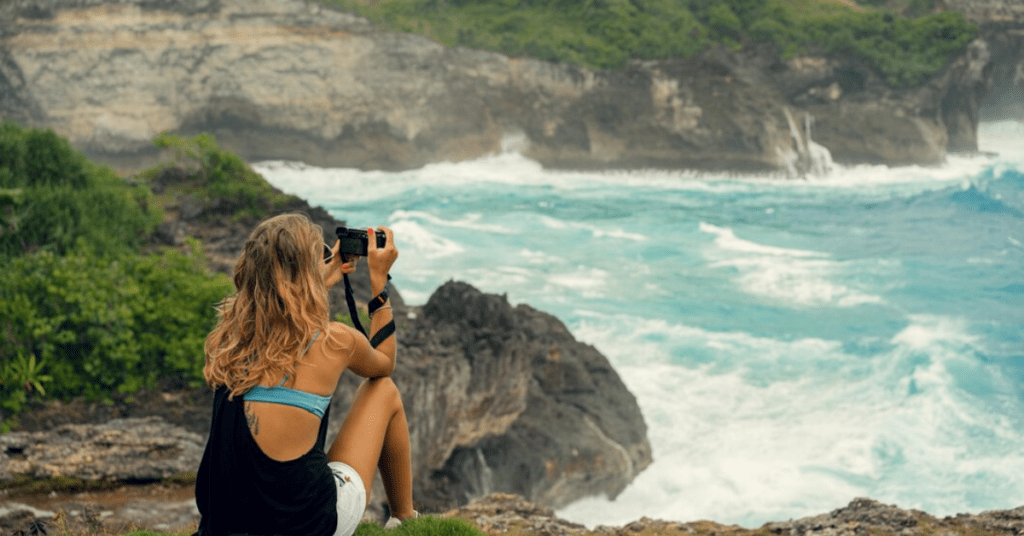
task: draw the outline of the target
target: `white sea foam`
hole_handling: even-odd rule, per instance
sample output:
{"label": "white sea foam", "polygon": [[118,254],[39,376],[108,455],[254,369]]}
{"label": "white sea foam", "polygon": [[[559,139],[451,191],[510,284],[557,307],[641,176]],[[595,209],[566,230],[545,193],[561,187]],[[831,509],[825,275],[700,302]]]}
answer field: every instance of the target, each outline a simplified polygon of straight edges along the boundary
{"label": "white sea foam", "polygon": [[400,245],[403,250],[410,247],[412,255],[429,259],[436,258],[446,258],[464,252],[465,248],[460,244],[452,240],[433,233],[416,221],[410,220],[398,220],[391,223],[391,227],[396,237],[396,245]]}
{"label": "white sea foam", "polygon": [[601,269],[582,266],[578,266],[574,271],[565,273],[557,273],[551,274],[546,277],[545,293],[551,293],[564,294],[551,287],[565,287],[577,292],[582,296],[591,298],[604,296],[609,273]]}
{"label": "white sea foam", "polygon": [[813,251],[767,246],[736,237],[732,229],[724,228],[701,222],[698,229],[705,233],[715,235],[714,249],[707,251],[706,255],[712,268],[728,268],[738,271],[738,281],[743,290],[751,294],[765,296],[798,306],[827,306],[850,307],[865,304],[882,303],[882,298],[833,281],[842,276],[844,270],[841,263],[828,259],[826,254]]}
{"label": "white sea foam", "polygon": [[1005,162],[1018,163],[1024,162],[1024,121],[1009,120],[981,123],[978,130],[978,145],[980,151],[988,151],[998,153],[999,159]]}
{"label": "white sea foam", "polygon": [[[642,516],[685,521],[707,519],[755,527],[764,522],[821,513],[842,506],[856,496],[866,496],[943,516],[992,504],[993,499],[1010,508],[1022,502],[1024,459],[1020,454],[992,456],[989,452],[1015,453],[1022,422],[989,412],[974,415],[975,403],[957,385],[954,368],[978,349],[976,339],[957,318],[914,316],[908,326],[892,338],[888,352],[869,361],[846,353],[838,342],[813,339],[787,341],[735,333],[723,333],[624,316],[604,318],[590,313],[572,327],[575,334],[609,355],[639,403],[649,427],[655,462],[614,500],[588,498],[557,512],[565,518],[588,524],[623,524]],[[996,477],[992,493],[964,493],[963,482]],[[679,359],[711,350],[711,362],[680,366]],[[779,376],[763,382],[764,370]],[[668,341],[654,342],[655,335]]]}
{"label": "white sea foam", "polygon": [[618,227],[610,227],[606,225],[600,225],[578,222],[562,220],[548,216],[541,216],[540,221],[544,226],[550,229],[559,230],[571,229],[585,231],[595,238],[610,238],[641,242],[648,240],[648,237],[643,233],[628,231]]}
{"label": "white sea foam", "polygon": [[[867,197],[892,194],[907,195],[944,188],[954,183],[969,180],[994,163],[990,156],[950,156],[943,166],[907,166],[893,168],[867,165],[849,166],[833,165],[827,173],[804,180],[781,180],[776,176],[757,176],[687,170],[671,171],[654,170],[610,171],[602,173],[546,170],[537,163],[515,152],[505,152],[465,162],[429,164],[420,169],[400,172],[367,171],[345,168],[323,168],[289,161],[266,161],[253,164],[253,168],[284,191],[301,195],[314,204],[333,205],[372,201],[408,192],[414,193],[425,187],[454,187],[479,184],[496,184],[520,186],[542,186],[560,189],[590,190],[639,188],[675,192],[706,192],[718,194],[766,189],[811,193],[826,190],[842,189]],[[979,149],[999,153],[1000,167],[1024,162],[1024,123],[1016,121],[983,123],[979,128]]]}
{"label": "white sea foam", "polygon": [[525,248],[520,250],[519,256],[524,259],[531,265],[553,265],[562,264],[566,262],[564,258],[553,254],[549,252],[538,251]]}
{"label": "white sea foam", "polygon": [[479,213],[473,213],[465,214],[462,218],[454,220],[447,220],[425,211],[413,211],[399,210],[392,213],[390,220],[392,222],[403,222],[407,220],[419,220],[437,226],[466,229],[496,234],[509,234],[515,231],[501,225],[482,223],[483,215]]}
{"label": "white sea foam", "polygon": [[715,243],[722,249],[748,253],[777,256],[804,257],[825,257],[825,254],[818,252],[767,246],[738,238],[732,229],[715,226],[704,222],[700,222],[699,230],[706,233],[716,235]]}

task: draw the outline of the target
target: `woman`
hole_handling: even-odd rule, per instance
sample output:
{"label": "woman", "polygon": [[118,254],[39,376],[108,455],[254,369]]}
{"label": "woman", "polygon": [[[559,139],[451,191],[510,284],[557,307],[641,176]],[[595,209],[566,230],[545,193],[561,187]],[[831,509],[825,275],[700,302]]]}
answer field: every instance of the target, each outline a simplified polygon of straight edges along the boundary
{"label": "woman", "polygon": [[[206,340],[204,376],[215,392],[210,437],[197,475],[196,499],[201,515],[199,536],[238,534],[269,535],[352,535],[366,507],[375,470],[379,467],[393,517],[399,520],[415,515],[412,502],[410,448],[406,418],[399,392],[389,377],[395,368],[396,346],[392,313],[385,289],[390,268],[398,256],[391,230],[384,228],[388,244],[381,249],[370,239],[367,256],[372,292],[370,333],[387,337],[374,349],[364,335],[341,323],[330,322],[327,289],[355,270],[355,259],[341,259],[338,241],[332,249],[323,243],[322,229],[302,214],[285,214],[265,220],[251,233],[233,271],[236,291],[219,306],[219,323]],[[346,368],[367,379],[360,386],[334,444],[324,453],[330,398]]]}

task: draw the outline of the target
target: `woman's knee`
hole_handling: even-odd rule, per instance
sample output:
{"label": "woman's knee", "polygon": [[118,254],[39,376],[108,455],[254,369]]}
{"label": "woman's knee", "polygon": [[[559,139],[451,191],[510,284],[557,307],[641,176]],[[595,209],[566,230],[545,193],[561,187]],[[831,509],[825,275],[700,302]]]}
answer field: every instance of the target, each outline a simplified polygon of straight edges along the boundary
{"label": "woman's knee", "polygon": [[403,409],[401,394],[397,386],[390,377],[375,378],[368,379],[363,382],[362,388],[367,390],[367,394],[379,402],[388,404],[391,407],[398,409]]}

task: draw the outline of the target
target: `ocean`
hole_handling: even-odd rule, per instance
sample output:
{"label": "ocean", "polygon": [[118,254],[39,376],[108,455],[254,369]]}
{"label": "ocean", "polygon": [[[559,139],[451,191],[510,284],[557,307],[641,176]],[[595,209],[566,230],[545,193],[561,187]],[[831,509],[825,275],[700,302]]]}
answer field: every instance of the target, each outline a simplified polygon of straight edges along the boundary
{"label": "ocean", "polygon": [[950,158],[940,167],[835,166],[822,176],[794,180],[681,171],[581,172],[547,170],[512,150],[474,161],[436,164],[401,173],[318,168],[295,162],[262,162],[253,166],[273,184],[358,226],[390,225],[401,255],[392,272],[405,301],[420,305],[443,283],[454,278],[554,314],[580,339],[605,354],[636,397],[647,424],[655,461],[617,497],[584,499],[556,513],[587,525],[623,524],[643,516],[681,521],[707,519],[754,528],[766,522],[826,513],[860,496],[940,515],[1024,506],[1024,123],[1008,121],[983,124],[980,133],[981,150],[997,154]]}

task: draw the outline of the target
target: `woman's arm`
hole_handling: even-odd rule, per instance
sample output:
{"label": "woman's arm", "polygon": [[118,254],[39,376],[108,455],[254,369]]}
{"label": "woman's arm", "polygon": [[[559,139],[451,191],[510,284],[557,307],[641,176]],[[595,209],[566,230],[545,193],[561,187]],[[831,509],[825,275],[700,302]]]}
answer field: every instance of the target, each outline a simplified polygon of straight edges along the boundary
{"label": "woman's arm", "polygon": [[[333,329],[346,329],[351,335],[351,357],[347,366],[358,375],[369,378],[388,376],[394,371],[397,347],[395,334],[389,335],[373,348],[368,340],[352,328],[337,323]],[[371,291],[373,295],[371,302],[378,301],[386,286],[390,269],[399,255],[394,243],[393,233],[389,228],[381,227],[388,239],[384,248],[378,248],[375,240],[369,240],[367,254],[367,263],[370,273]],[[369,335],[371,339],[394,320],[390,299],[376,307],[371,317]],[[337,279],[341,279],[341,273],[350,273],[354,271],[355,261],[342,265],[342,270],[331,270],[325,273],[325,284],[334,281],[334,274],[337,273]],[[374,231],[371,227],[368,231],[368,236],[373,237]]]}

